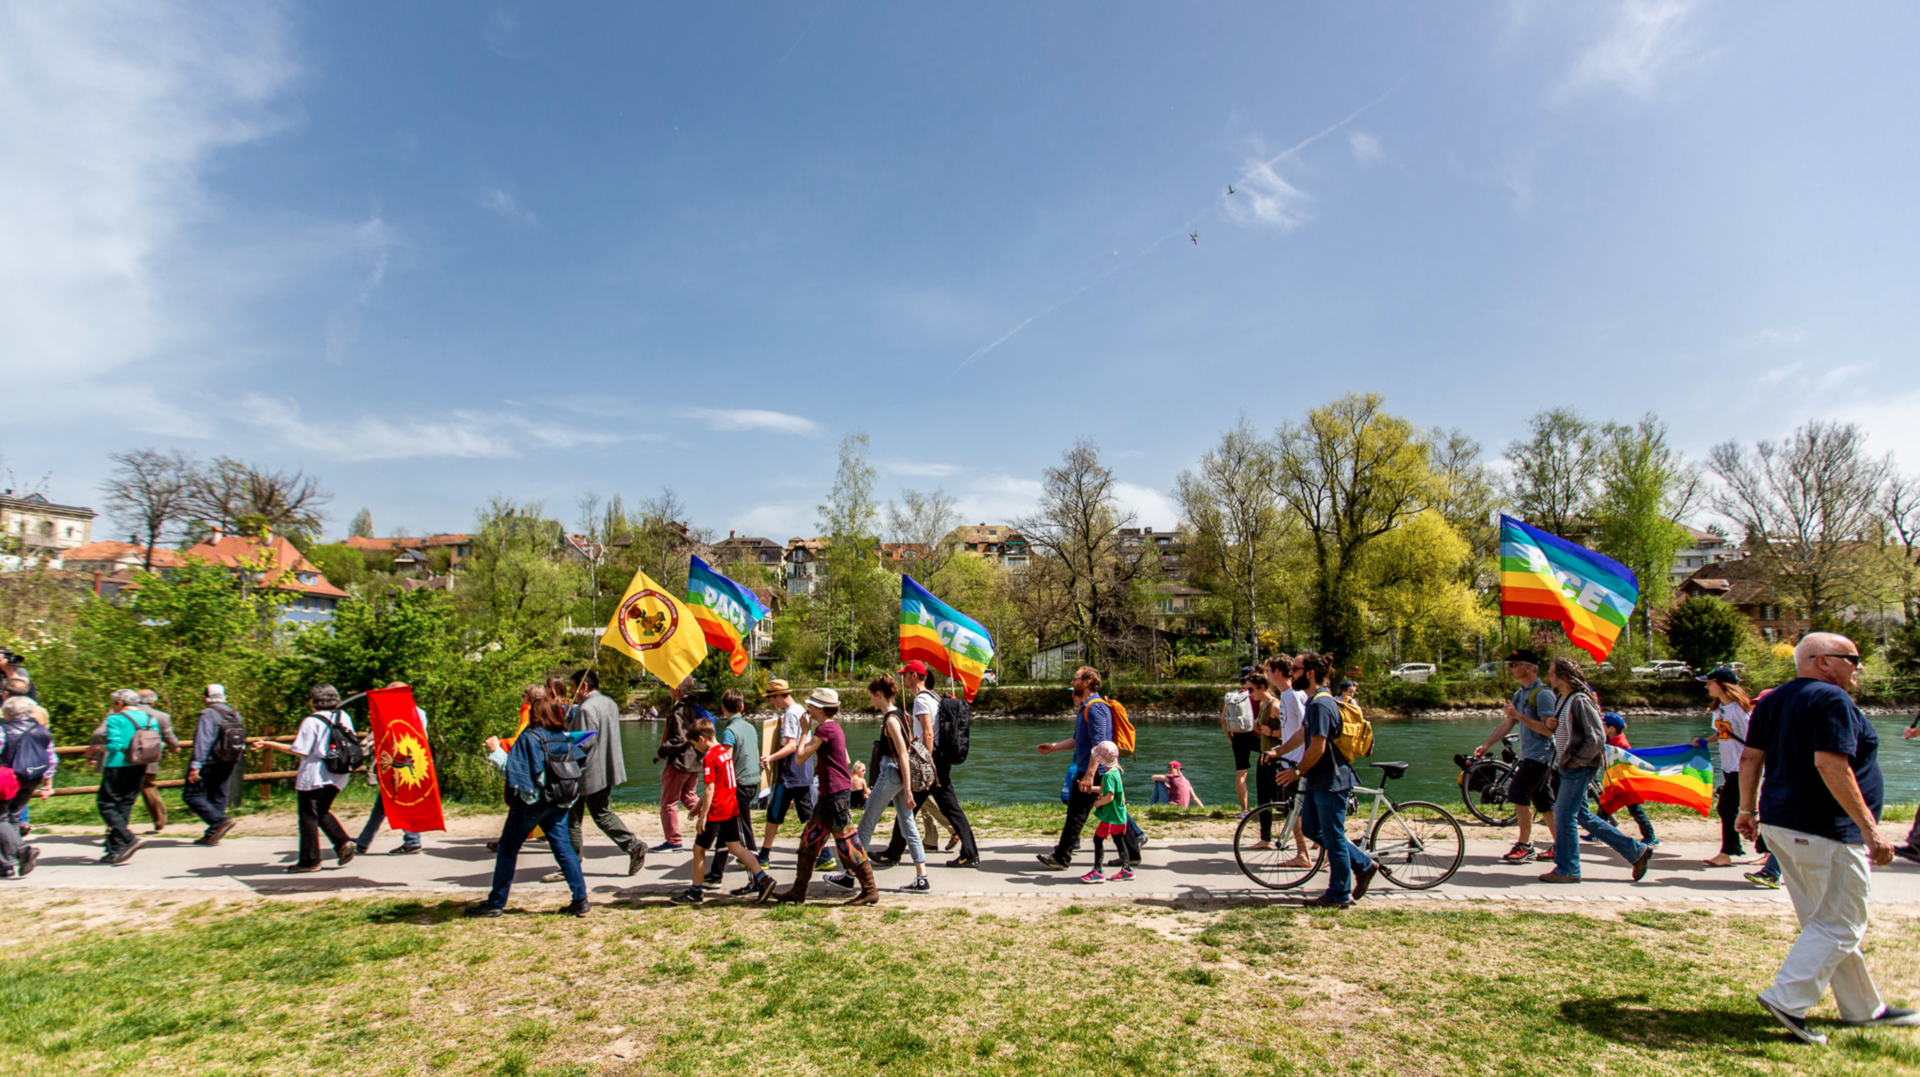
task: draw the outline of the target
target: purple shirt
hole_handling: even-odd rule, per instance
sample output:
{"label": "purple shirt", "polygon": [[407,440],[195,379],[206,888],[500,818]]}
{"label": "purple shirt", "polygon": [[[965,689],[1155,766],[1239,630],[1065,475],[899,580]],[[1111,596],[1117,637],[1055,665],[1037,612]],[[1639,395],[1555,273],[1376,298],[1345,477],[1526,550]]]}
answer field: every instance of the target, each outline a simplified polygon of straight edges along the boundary
{"label": "purple shirt", "polygon": [[812,732],[813,737],[822,742],[814,758],[818,763],[818,794],[823,797],[833,793],[848,792],[853,788],[844,732],[836,721],[829,719],[816,726]]}

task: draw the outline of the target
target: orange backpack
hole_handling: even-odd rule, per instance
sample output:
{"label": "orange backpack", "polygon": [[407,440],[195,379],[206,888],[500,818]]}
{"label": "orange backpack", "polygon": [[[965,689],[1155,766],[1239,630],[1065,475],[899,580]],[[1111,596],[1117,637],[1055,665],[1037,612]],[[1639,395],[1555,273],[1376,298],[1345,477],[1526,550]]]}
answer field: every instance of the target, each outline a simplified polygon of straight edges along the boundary
{"label": "orange backpack", "polygon": [[1096,698],[1108,705],[1112,719],[1112,737],[1121,758],[1133,758],[1136,750],[1136,734],[1125,707],[1118,701],[1109,697],[1100,696],[1089,698],[1088,703],[1082,706],[1081,714],[1084,719],[1086,708]]}

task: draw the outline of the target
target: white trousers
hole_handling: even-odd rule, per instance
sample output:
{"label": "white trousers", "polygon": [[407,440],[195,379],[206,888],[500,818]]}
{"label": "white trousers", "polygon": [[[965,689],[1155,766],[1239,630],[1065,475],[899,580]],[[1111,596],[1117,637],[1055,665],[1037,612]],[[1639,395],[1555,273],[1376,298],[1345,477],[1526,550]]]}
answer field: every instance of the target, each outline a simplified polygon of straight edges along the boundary
{"label": "white trousers", "polygon": [[1802,1016],[1832,988],[1842,1020],[1863,1021],[1878,1016],[1883,1004],[1860,950],[1867,929],[1870,868],[1864,845],[1854,845],[1762,823],[1761,830],[1770,852],[1778,859],[1783,884],[1790,896],[1802,929],[1771,985],[1761,996],[1789,1014]]}

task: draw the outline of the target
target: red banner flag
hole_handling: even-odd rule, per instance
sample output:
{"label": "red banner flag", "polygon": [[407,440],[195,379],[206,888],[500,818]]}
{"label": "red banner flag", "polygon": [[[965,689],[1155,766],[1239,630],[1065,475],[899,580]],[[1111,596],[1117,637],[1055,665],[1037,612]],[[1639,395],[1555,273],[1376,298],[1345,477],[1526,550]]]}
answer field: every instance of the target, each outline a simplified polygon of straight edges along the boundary
{"label": "red banner flag", "polygon": [[403,686],[368,691],[375,764],[388,825],[395,830],[418,832],[445,830],[444,819],[433,761],[420,711],[416,707],[410,687]]}

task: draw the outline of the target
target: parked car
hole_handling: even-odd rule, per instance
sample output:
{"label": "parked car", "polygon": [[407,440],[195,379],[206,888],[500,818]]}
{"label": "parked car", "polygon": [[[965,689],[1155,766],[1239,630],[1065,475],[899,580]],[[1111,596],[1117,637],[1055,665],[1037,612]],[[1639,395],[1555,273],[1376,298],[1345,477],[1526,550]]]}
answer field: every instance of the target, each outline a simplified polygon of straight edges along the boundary
{"label": "parked car", "polygon": [[1497,661],[1492,661],[1479,664],[1474,668],[1471,675],[1475,677],[1498,677],[1502,675],[1504,670],[1504,663]]}
{"label": "parked car", "polygon": [[997,685],[998,681],[997,674],[992,670],[987,670],[982,672],[982,685]]}
{"label": "parked car", "polygon": [[1389,671],[1388,676],[1392,679],[1415,683],[1423,683],[1429,680],[1437,671],[1437,665],[1430,663],[1404,663]]}
{"label": "parked car", "polygon": [[1687,663],[1676,660],[1657,660],[1647,665],[1633,667],[1631,672],[1634,677],[1652,679],[1684,679],[1692,676],[1692,669]]}

